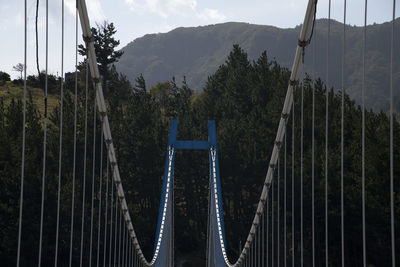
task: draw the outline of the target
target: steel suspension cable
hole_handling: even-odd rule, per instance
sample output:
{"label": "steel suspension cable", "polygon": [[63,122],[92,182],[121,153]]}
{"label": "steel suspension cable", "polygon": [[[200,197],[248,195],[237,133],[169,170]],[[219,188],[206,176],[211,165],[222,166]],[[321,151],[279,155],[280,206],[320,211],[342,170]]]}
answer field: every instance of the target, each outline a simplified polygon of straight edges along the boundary
{"label": "steel suspension cable", "polygon": [[129,242],[128,227],[126,223],[125,224],[126,230],[125,235],[126,235],[125,239],[126,237],[125,248],[125,266],[129,266]]}
{"label": "steel suspension cable", "polygon": [[96,97],[94,97],[93,116],[93,144],[92,165],[92,177],[91,204],[91,210],[90,229],[90,233],[89,254],[89,267],[93,266],[92,265],[92,258],[93,238],[93,222],[94,212],[95,182],[95,178],[96,152],[96,118],[97,120],[96,113]]}
{"label": "steel suspension cable", "polygon": [[132,240],[133,239],[129,238],[129,267],[132,267],[133,265],[133,251],[132,244]]}
{"label": "steel suspension cable", "polygon": [[277,266],[280,266],[280,154],[278,157],[278,163],[277,182],[277,199],[278,197],[277,206],[277,254]]}
{"label": "steel suspension cable", "polygon": [[27,0],[25,0],[24,3],[24,86],[23,109],[23,114],[22,137],[21,161],[21,168],[20,191],[19,215],[18,228],[18,236],[17,261],[16,266],[19,267],[20,265],[21,238],[22,234],[23,205],[24,187],[25,162],[25,154],[26,132],[26,106],[27,84],[27,77],[26,73],[27,59],[27,20],[28,22],[27,15]]}
{"label": "steel suspension cable", "polygon": [[98,217],[97,246],[97,258],[96,263],[97,261],[97,267],[99,267],[100,247],[101,233],[100,228],[101,230],[101,221],[102,201],[102,191],[103,171],[103,149],[104,145],[103,140],[103,134],[104,130],[103,125],[103,116],[100,116],[101,120],[101,124],[100,145],[100,157],[99,182],[99,198],[98,213]]}
{"label": "steel suspension cable", "polygon": [[252,247],[253,243],[251,243],[249,250],[249,266],[252,266]]}
{"label": "steel suspension cable", "polygon": [[267,252],[267,267],[269,267],[270,258],[269,255],[270,250],[269,249],[269,245],[270,241],[269,236],[269,216],[270,218],[269,214],[270,214],[269,208],[270,194],[268,194],[267,197],[267,202],[266,200],[267,206],[267,227],[266,236],[267,242],[266,246]]}
{"label": "steel suspension cable", "polygon": [[[296,55],[293,63],[290,81],[286,95],[284,106],[282,110],[281,117],[274,146],[272,153],[268,170],[262,192],[260,199],[258,203],[257,211],[254,217],[252,225],[247,238],[247,243],[252,241],[256,225],[258,225],[260,218],[259,214],[260,214],[263,208],[263,202],[267,197],[270,184],[272,180],[274,171],[277,161],[279,150],[278,146],[282,143],[284,135],[286,121],[291,111],[293,100],[293,87],[297,80],[298,76],[299,65],[304,48],[304,46],[308,45],[313,22],[315,18],[316,0],[309,0],[308,3],[303,25],[299,38],[296,50]],[[239,258],[238,262],[233,265],[236,266],[241,263],[245,254],[245,250],[243,250]]]}
{"label": "steel suspension cable", "polygon": [[325,118],[326,116],[325,125],[325,266],[328,267],[329,258],[328,235],[328,165],[328,139],[329,107],[329,63],[330,41],[330,34],[331,12],[331,0],[329,0],[328,19],[328,31],[327,44],[326,67],[326,109]]}
{"label": "steel suspension cable", "polygon": [[[112,178],[111,181],[111,193],[110,210],[110,236],[109,241],[110,239],[109,252],[109,267],[111,267],[112,252],[113,244],[113,212],[114,194],[114,182]],[[107,158],[108,160],[108,157]]]}
{"label": "steel suspension cable", "polygon": [[252,246],[253,248],[253,241],[250,246],[250,250],[249,265],[252,266],[253,266],[253,251]]}
{"label": "steel suspension cable", "polygon": [[249,251],[249,257],[247,259],[247,265],[250,266],[251,266],[251,245],[248,251]]}
{"label": "steel suspension cable", "polygon": [[345,57],[346,23],[346,7],[348,1],[344,0],[344,11],[343,28],[343,32],[342,55],[342,87],[341,110],[341,261],[342,267],[344,267],[344,211],[344,102],[345,92],[344,79]]}
{"label": "steel suspension cable", "polygon": [[261,236],[260,238],[261,230],[261,226],[259,225],[257,229],[258,230],[257,233],[258,234],[257,241],[257,264],[259,267],[261,263],[260,260],[261,253],[259,252],[261,252],[260,249],[261,245],[260,247],[260,242]]}
{"label": "steel suspension cable", "polygon": [[393,168],[394,164],[393,157],[393,78],[394,44],[394,37],[395,15],[395,0],[393,0],[393,16],[392,21],[391,44],[391,52],[390,75],[390,199],[391,221],[391,245],[392,267],[396,267],[395,242],[395,238],[394,217],[394,196],[393,173]]}
{"label": "steel suspension cable", "polygon": [[118,224],[118,210],[119,212],[118,205],[117,187],[117,185],[115,185],[116,194],[115,201],[115,221],[114,238],[114,253],[113,257],[114,261],[114,266],[116,266],[117,256],[117,244]]}
{"label": "steel suspension cable", "polygon": [[275,266],[275,260],[274,262],[275,256],[275,249],[274,251],[275,243],[275,235],[274,228],[275,223],[274,218],[275,207],[274,186],[274,179],[272,179],[272,197],[271,204],[272,202],[271,209],[272,209],[271,212],[272,213],[271,218],[271,228],[272,242],[271,249],[272,251],[271,256],[272,262],[272,266]]}
{"label": "steel suspension cable", "polygon": [[104,234],[103,253],[103,267],[107,266],[106,265],[106,261],[107,243],[107,239],[108,241],[107,234],[108,215],[108,205],[109,187],[109,159],[107,155],[106,160],[106,184],[105,203],[105,210],[104,229]]}
{"label": "steel suspension cable", "polygon": [[128,235],[128,249],[127,247],[128,255],[128,261],[127,266],[130,267],[131,265],[131,255],[132,257],[131,250],[131,241]]}
{"label": "steel suspension cable", "polygon": [[63,89],[64,81],[63,83],[64,69],[64,0],[62,0],[62,8],[61,6],[62,11],[61,20],[62,20],[61,27],[62,28],[61,33],[61,73],[60,96],[60,113],[59,146],[59,158],[58,181],[58,187],[57,208],[56,231],[55,257],[55,267],[57,267],[58,261],[59,226],[60,210],[60,200],[61,192],[62,158],[62,148],[63,126],[63,93],[64,87]]}
{"label": "steel suspension cable", "polygon": [[261,242],[262,245],[261,250],[262,259],[261,266],[265,267],[263,266],[265,266],[265,254],[264,256],[265,248],[265,237],[264,239],[265,235],[265,224],[264,220],[265,214],[264,215],[265,211],[265,208],[264,211],[262,214],[262,230],[261,237],[262,235]]}
{"label": "steel suspension cable", "polygon": [[124,220],[122,227],[123,227],[122,236],[122,253],[121,251],[122,256],[121,260],[122,262],[122,266],[125,266],[125,251],[126,235],[125,231],[126,232],[125,222]]}
{"label": "steel suspension cable", "polygon": [[363,243],[363,266],[366,267],[366,232],[365,227],[366,229],[365,220],[365,65],[366,43],[366,35],[367,13],[367,0],[365,0],[365,11],[364,18],[363,41],[363,50],[362,55],[363,59],[362,84],[362,233],[363,239],[362,237]]}
{"label": "steel suspension cable", "polygon": [[46,23],[45,21],[46,27],[46,41],[45,75],[45,79],[44,102],[44,117],[43,121],[44,125],[43,142],[43,157],[42,180],[42,196],[41,203],[40,226],[39,249],[38,258],[38,266],[41,267],[42,246],[43,240],[43,235],[44,213],[45,187],[46,177],[46,167],[47,133],[47,102],[48,80],[48,49],[49,51],[48,42],[48,0],[46,0]]}
{"label": "steel suspension cable", "polygon": [[254,239],[253,238],[252,247],[252,254],[251,252],[252,258],[252,266],[256,266],[255,261],[256,261],[255,257],[256,243]]}
{"label": "steel suspension cable", "polygon": [[136,256],[135,250],[134,243],[133,239],[131,239],[132,245],[132,267],[135,267],[135,256],[136,258],[135,254]]}
{"label": "steel suspension cable", "polygon": [[78,58],[78,11],[76,8],[75,13],[75,76],[74,95],[75,93],[74,102],[74,130],[73,137],[74,141],[73,148],[73,159],[72,182],[72,189],[71,212],[70,236],[69,267],[72,267],[72,258],[73,244],[74,222],[75,200],[75,193],[76,171],[76,154],[77,132],[77,101],[78,95],[77,97],[78,78],[77,74]]}
{"label": "steel suspension cable", "polygon": [[122,235],[122,208],[120,204],[119,216],[120,214],[119,223],[119,237],[118,244],[119,242],[118,247],[118,264],[121,265],[121,249],[122,241],[121,243]]}
{"label": "steel suspension cable", "polygon": [[287,265],[287,220],[286,213],[287,209],[286,204],[286,193],[287,165],[287,135],[285,131],[284,148],[284,255],[283,253],[284,259],[284,267],[288,266]]}
{"label": "steel suspension cable", "polygon": [[136,264],[136,255],[134,247],[132,250],[132,266],[134,267],[138,266]]}
{"label": "steel suspension cable", "polygon": [[88,84],[89,74],[88,55],[86,55],[86,71],[85,76],[86,74],[85,81],[85,123],[84,144],[84,154],[83,179],[82,200],[82,207],[81,228],[81,241],[80,262],[80,267],[82,267],[83,255],[83,250],[84,232],[85,212],[86,190],[86,178],[87,156],[87,144],[88,122]]}
{"label": "steel suspension cable", "polygon": [[294,267],[295,261],[295,250],[294,243],[295,245],[294,238],[295,240],[294,223],[294,175],[294,161],[295,151],[294,147],[295,143],[295,132],[294,134],[295,126],[295,114],[294,110],[295,106],[295,100],[293,96],[292,109],[292,193],[292,219],[292,227],[291,225],[292,231],[292,267]]}
{"label": "steel suspension cable", "polygon": [[[304,235],[303,230],[304,232],[303,211],[303,159],[303,147],[304,139],[303,141],[304,120],[304,87],[302,83],[301,86],[301,106],[300,133],[300,166],[300,196],[301,194],[300,203],[300,214],[301,218],[300,222],[301,224],[300,228],[301,238],[300,247],[301,255],[301,259],[300,263],[301,267],[303,267],[304,259]],[[302,65],[302,74],[303,74],[304,68],[304,62]],[[301,79],[303,79],[303,75],[302,76],[301,74]]]}
{"label": "steel suspension cable", "polygon": [[129,266],[129,256],[128,258],[129,254],[129,239],[127,225],[125,225],[126,227],[126,238],[125,253],[125,266]]}
{"label": "steel suspension cable", "polygon": [[312,44],[313,51],[312,74],[314,80],[312,84],[312,156],[311,154],[312,160],[312,176],[311,180],[312,186],[312,214],[312,267],[315,267],[315,97],[316,75],[316,52],[317,42],[316,44],[317,38],[317,28],[314,31],[314,36]]}
{"label": "steel suspension cable", "polygon": [[260,231],[261,233],[260,225],[258,225],[257,230],[257,239],[256,237],[257,245],[257,266],[260,266]]}

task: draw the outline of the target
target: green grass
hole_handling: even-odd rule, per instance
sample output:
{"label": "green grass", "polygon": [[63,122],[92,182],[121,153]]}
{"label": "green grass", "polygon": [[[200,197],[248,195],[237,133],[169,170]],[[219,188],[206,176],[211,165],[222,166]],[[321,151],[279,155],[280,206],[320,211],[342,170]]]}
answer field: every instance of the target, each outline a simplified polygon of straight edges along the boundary
{"label": "green grass", "polygon": [[[16,85],[11,82],[7,82],[0,86],[0,98],[3,98],[6,105],[13,99],[22,100],[23,98],[23,86],[19,85]],[[27,87],[28,93],[27,97],[31,94],[34,103],[43,116],[44,108],[44,104],[43,97],[44,93],[42,89],[38,88],[34,88],[29,86]],[[49,114],[53,111],[55,107],[59,105],[59,96],[55,94],[48,94],[48,112]]]}

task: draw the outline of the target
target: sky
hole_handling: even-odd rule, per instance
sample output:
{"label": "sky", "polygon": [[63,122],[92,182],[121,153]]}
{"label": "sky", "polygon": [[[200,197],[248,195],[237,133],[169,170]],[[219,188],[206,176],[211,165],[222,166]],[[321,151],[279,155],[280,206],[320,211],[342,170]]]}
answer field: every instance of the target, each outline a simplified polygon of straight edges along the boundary
{"label": "sky", "polygon": [[[308,0],[143,0],[86,0],[91,26],[107,21],[113,22],[117,30],[115,37],[121,41],[120,49],[133,40],[146,34],[167,32],[178,27],[193,27],[234,21],[265,25],[271,25],[283,28],[291,28],[303,22]],[[0,0],[0,33],[2,37],[0,44],[0,70],[8,73],[14,78],[20,76],[18,72],[13,71],[13,66],[24,61],[24,0]],[[48,4],[48,56],[48,72],[55,75],[61,75],[61,52],[62,0],[50,0]],[[64,72],[73,71],[75,63],[76,21],[75,0],[64,0],[65,27],[64,50]],[[27,0],[28,33],[27,70],[28,75],[36,74],[35,43],[35,20],[36,0]],[[392,17],[393,7],[393,0],[368,0],[368,24],[390,21]],[[40,0],[39,19],[39,62],[41,71],[45,69],[46,33],[46,0]],[[364,25],[364,0],[347,0],[347,24],[356,25]],[[331,17],[339,21],[343,21],[343,4],[344,0],[332,1]],[[317,18],[328,18],[328,0],[319,0]],[[80,24],[78,30],[79,43],[82,43]],[[400,11],[400,0],[396,0],[396,10]],[[397,18],[400,12],[395,12]]]}

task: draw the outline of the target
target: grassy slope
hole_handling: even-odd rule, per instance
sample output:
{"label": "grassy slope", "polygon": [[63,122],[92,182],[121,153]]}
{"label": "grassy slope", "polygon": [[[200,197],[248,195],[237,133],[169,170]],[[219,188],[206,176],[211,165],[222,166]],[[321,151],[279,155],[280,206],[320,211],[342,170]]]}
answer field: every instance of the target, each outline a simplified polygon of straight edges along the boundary
{"label": "grassy slope", "polygon": [[[6,105],[10,102],[12,98],[17,99],[23,99],[23,86],[15,85],[11,82],[6,82],[4,85],[0,85],[0,97],[4,99]],[[38,88],[27,87],[28,91],[32,97],[34,103],[38,108],[42,115],[44,111],[43,90]],[[49,115],[53,110],[59,103],[59,96],[55,94],[48,94],[48,109]]]}

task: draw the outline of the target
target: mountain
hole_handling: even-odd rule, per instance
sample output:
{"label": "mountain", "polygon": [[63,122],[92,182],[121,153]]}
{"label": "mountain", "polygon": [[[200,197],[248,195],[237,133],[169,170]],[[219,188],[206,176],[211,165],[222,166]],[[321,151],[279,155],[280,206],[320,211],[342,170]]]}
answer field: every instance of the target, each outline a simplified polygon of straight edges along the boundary
{"label": "mountain", "polygon": [[[207,79],[226,59],[234,44],[239,44],[248,54],[249,58],[256,59],[266,50],[270,59],[274,58],[280,65],[290,68],[292,64],[294,56],[301,25],[291,28],[284,29],[271,26],[257,25],[242,23],[231,22],[220,24],[187,28],[178,28],[167,33],[149,34],[134,40],[122,49],[124,53],[117,65],[117,70],[125,74],[132,82],[142,73],[149,87],[154,86],[157,82],[169,80],[174,76],[179,82],[185,75],[189,86],[197,92],[201,91]],[[391,32],[391,22],[381,24],[375,24],[367,26],[367,32],[365,80],[366,89],[365,98],[367,107],[377,111],[382,109],[387,111],[389,107]],[[346,25],[346,46],[344,75],[345,89],[350,96],[358,102],[361,98],[362,76],[363,27]],[[305,72],[314,73],[326,81],[327,56],[328,20],[322,19],[316,21],[312,44],[305,49]],[[342,64],[343,24],[332,19],[330,28],[329,85],[341,89]],[[394,89],[399,88],[400,82],[400,50],[395,48],[394,73]],[[400,94],[398,89],[395,107],[400,111]],[[395,34],[395,47],[399,47],[400,41],[400,36]],[[315,55],[315,68],[313,68],[313,44],[316,44]],[[399,18],[396,22],[396,33],[399,29]]]}

